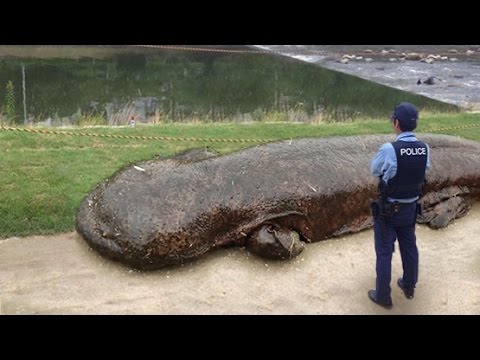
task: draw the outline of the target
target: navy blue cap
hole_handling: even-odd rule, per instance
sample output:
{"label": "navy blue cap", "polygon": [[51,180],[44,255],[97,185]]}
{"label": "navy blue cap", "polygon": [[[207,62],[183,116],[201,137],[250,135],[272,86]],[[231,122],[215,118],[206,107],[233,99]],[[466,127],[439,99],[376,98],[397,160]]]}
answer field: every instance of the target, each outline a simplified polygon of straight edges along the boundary
{"label": "navy blue cap", "polygon": [[411,126],[415,127],[418,119],[419,114],[417,108],[413,104],[406,102],[402,102],[396,107],[392,116],[392,121],[398,119],[402,125]]}

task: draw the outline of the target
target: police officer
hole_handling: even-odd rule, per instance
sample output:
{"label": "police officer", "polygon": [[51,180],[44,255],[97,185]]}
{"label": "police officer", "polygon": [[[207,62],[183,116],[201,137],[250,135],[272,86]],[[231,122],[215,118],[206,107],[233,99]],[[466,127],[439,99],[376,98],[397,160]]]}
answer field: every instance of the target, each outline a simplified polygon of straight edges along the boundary
{"label": "police officer", "polygon": [[374,216],[374,230],[376,261],[376,289],[368,291],[368,297],[377,304],[389,310],[393,307],[391,295],[391,262],[395,239],[398,239],[403,267],[403,277],[398,279],[397,283],[409,300],[413,298],[418,276],[418,266],[419,260],[415,234],[416,218],[420,208],[417,202],[421,195],[425,181],[425,172],[430,167],[429,146],[418,140],[412,131],[417,127],[418,117],[418,111],[412,103],[403,102],[396,107],[391,118],[394,131],[397,135],[396,142],[383,144],[374,158],[371,167],[371,172],[373,176],[379,177],[379,199],[372,204],[372,212]]}

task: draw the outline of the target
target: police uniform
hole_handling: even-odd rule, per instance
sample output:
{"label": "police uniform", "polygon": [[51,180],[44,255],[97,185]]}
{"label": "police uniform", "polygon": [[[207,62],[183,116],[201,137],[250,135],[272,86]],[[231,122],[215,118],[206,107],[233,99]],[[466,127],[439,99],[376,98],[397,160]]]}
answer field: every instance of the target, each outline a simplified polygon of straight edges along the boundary
{"label": "police uniform", "polygon": [[379,189],[383,189],[383,196],[379,196],[379,202],[383,201],[384,206],[379,208],[379,214],[374,214],[375,249],[377,258],[376,263],[376,290],[368,293],[372,301],[389,308],[393,305],[391,299],[391,263],[395,240],[398,239],[403,267],[403,277],[398,283],[407,296],[407,291],[411,291],[411,298],[418,278],[418,252],[415,231],[417,212],[417,203],[423,188],[426,170],[430,167],[429,150],[428,145],[418,140],[412,132],[403,132],[396,137],[396,142],[383,144],[372,162],[371,171],[373,176],[379,177]]}

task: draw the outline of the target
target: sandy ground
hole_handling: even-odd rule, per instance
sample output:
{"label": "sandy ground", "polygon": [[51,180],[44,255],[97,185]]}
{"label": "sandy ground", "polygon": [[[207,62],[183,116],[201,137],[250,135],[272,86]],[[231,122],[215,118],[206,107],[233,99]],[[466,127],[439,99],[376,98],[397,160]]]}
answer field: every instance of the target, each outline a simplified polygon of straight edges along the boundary
{"label": "sandy ground", "polygon": [[[44,237],[12,238],[0,241],[0,311],[4,314],[480,314],[480,203],[471,212],[445,230],[437,232],[420,225],[417,232],[420,255],[420,276],[415,299],[407,300],[392,280],[394,310],[387,311],[369,301],[366,293],[375,283],[372,230],[347,237],[308,245],[307,250],[296,259],[289,262],[269,262],[251,255],[242,249],[226,249],[217,251],[185,266],[148,273],[137,272],[105,259],[90,250],[81,238],[75,233]],[[393,258],[393,280],[401,276],[400,255],[398,249]]]}

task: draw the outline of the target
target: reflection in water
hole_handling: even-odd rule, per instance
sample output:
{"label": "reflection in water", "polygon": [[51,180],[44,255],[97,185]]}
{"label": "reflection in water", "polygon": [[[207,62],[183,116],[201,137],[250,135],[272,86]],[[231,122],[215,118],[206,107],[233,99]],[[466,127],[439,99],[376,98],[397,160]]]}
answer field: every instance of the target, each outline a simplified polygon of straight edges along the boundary
{"label": "reflection in water", "polygon": [[27,57],[24,53],[0,59],[0,109],[5,109],[5,99],[9,95],[5,85],[11,80],[14,86],[16,122],[22,123],[24,118],[22,87],[22,65],[25,69],[25,97],[28,122],[48,121],[54,124],[77,124],[82,117],[88,116],[109,124],[126,124],[133,114],[138,121],[189,121],[197,119],[205,121],[257,121],[261,119],[275,121],[309,121],[330,120],[344,121],[363,116],[385,117],[397,102],[412,101],[420,107],[443,111],[455,110],[454,106],[380,85],[358,78],[292,59],[268,54],[231,54],[198,52],[121,50],[96,56],[94,51],[85,51],[86,57],[65,58],[65,48],[60,57],[40,58],[38,49]]}

